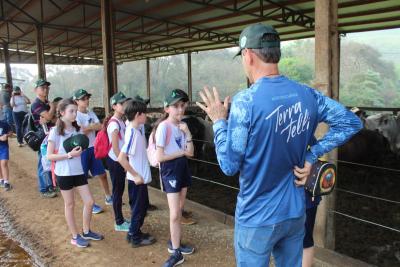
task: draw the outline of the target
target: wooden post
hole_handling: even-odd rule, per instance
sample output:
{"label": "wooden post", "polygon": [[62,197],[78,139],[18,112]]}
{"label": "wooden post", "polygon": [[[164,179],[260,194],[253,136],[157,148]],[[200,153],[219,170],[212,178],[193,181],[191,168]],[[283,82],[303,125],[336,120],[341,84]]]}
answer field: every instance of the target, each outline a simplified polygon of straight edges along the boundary
{"label": "wooden post", "polygon": [[188,76],[188,91],[189,101],[189,105],[191,105],[193,101],[192,92],[192,67],[191,52],[188,52],[187,56],[188,58],[187,65],[188,63],[188,70],[187,74]]}
{"label": "wooden post", "polygon": [[150,69],[150,62],[148,58],[146,60],[146,86],[147,94],[147,98],[150,99],[150,108],[151,106],[151,92]]}
{"label": "wooden post", "polygon": [[44,55],[43,36],[43,30],[41,25],[35,25],[36,35],[36,56],[38,68],[38,77],[42,79],[46,79],[46,75],[45,60]]}
{"label": "wooden post", "polygon": [[[338,100],[339,92],[339,38],[337,24],[337,8],[338,10],[337,0],[319,0],[315,2],[315,88],[322,92],[328,96]],[[325,196],[318,208],[316,223],[314,233],[316,244],[318,246],[330,249],[334,249],[335,245],[335,233],[334,214],[330,211],[335,209],[335,194],[333,191],[329,196]],[[317,129],[316,134],[318,140],[327,132],[328,128],[326,124],[320,124]],[[337,150],[329,154],[329,158],[333,159],[337,159]]]}
{"label": "wooden post", "polygon": [[105,84],[103,97],[104,101],[103,101],[106,113],[108,114],[112,108],[109,105],[109,100],[111,96],[117,92],[117,74],[115,58],[114,53],[114,20],[112,4],[112,0],[101,0],[101,14],[102,36],[103,59],[104,73],[104,84]]}
{"label": "wooden post", "polygon": [[8,43],[3,43],[3,51],[5,66],[5,70],[6,80],[9,85],[13,86],[12,77],[11,69],[10,64],[10,60],[8,47]]}

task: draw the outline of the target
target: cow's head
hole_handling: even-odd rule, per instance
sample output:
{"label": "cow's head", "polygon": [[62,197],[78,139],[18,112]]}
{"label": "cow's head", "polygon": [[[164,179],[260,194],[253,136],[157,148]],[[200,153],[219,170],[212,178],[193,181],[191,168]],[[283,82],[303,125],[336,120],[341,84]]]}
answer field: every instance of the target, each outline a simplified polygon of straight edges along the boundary
{"label": "cow's head", "polygon": [[372,115],[368,117],[365,121],[365,125],[366,129],[377,131],[385,137],[388,141],[390,145],[391,150],[395,153],[400,153],[400,119],[398,116],[391,114],[375,114],[377,115]]}

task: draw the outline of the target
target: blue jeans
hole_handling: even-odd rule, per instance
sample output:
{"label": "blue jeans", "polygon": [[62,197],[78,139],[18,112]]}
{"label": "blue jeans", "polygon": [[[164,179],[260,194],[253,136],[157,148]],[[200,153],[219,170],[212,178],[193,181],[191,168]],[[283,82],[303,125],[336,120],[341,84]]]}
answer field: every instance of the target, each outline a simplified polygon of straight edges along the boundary
{"label": "blue jeans", "polygon": [[17,136],[17,140],[19,144],[22,144],[23,142],[23,132],[22,125],[24,118],[27,113],[23,111],[19,112],[13,112],[13,116],[15,124],[16,132]]}
{"label": "blue jeans", "polygon": [[51,176],[51,172],[47,172],[43,171],[43,167],[41,161],[41,154],[39,150],[38,155],[38,163],[37,167],[38,183],[39,191],[42,193],[49,191],[50,190],[48,189],[53,187]]}
{"label": "blue jeans", "polygon": [[234,236],[235,252],[237,266],[244,267],[254,267],[269,266],[270,256],[272,252],[275,260],[275,265],[278,267],[284,267],[288,266],[293,267],[302,267],[302,256],[304,232],[304,228],[305,216],[299,218],[291,219],[272,225],[261,227],[245,227],[235,223],[235,232]]}
{"label": "blue jeans", "polygon": [[12,131],[15,132],[15,127],[13,117],[13,113],[11,108],[7,107],[3,107],[3,111],[4,119],[10,126]]}

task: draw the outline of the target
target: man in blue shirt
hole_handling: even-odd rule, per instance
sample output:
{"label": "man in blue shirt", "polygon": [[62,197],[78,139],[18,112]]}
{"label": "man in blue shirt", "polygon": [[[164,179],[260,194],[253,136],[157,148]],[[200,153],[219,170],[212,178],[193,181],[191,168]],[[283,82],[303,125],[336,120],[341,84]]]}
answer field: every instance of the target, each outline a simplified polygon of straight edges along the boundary
{"label": "man in blue shirt", "polygon": [[[228,120],[227,121],[228,96],[221,105],[216,87],[211,93],[206,87],[200,95],[205,104],[197,103],[213,121],[214,139],[218,161],[223,172],[228,175],[233,175],[240,171],[240,191],[238,195],[235,216],[235,254],[238,266],[267,266],[272,252],[277,266],[301,266],[303,245],[305,212],[304,183],[311,170],[311,166],[319,157],[345,142],[363,127],[360,120],[339,103],[323,95],[314,89],[291,80],[279,74],[278,64],[281,55],[279,35],[273,27],[261,24],[255,24],[244,29],[240,36],[239,43],[244,71],[253,86],[237,93],[233,99]],[[319,122],[326,122],[330,128],[326,135],[307,150],[307,147],[311,142]]]}

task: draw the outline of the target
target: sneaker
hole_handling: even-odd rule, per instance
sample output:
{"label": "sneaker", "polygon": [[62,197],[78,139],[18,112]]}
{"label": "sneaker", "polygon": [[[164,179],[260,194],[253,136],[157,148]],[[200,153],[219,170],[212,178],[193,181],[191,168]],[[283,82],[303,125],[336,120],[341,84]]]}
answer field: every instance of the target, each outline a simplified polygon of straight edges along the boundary
{"label": "sneaker", "polygon": [[11,183],[4,183],[5,192],[6,191],[10,191],[12,187],[10,184]]}
{"label": "sneaker", "polygon": [[113,204],[112,196],[108,196],[110,197],[105,197],[105,205],[112,206],[110,205],[114,205]]}
{"label": "sneaker", "polygon": [[131,223],[130,219],[124,219],[124,223],[125,222],[129,224]]}
{"label": "sneaker", "polygon": [[3,179],[1,180],[0,181],[0,188],[4,188],[5,187],[5,183]]}
{"label": "sneaker", "polygon": [[92,240],[99,241],[104,239],[104,236],[98,233],[92,232],[90,229],[89,232],[85,234],[85,233],[82,234],[82,238],[86,239],[87,240]]}
{"label": "sneaker", "polygon": [[152,239],[148,239],[141,237],[141,238],[137,240],[131,239],[130,243],[133,248],[137,248],[138,247],[151,245],[155,243],[155,239],[154,238]]}
{"label": "sneaker", "polygon": [[114,225],[115,231],[120,231],[127,232],[129,231],[130,223],[127,223],[125,220],[125,222],[119,225],[116,224]]}
{"label": "sneaker", "polygon": [[[180,244],[179,251],[184,255],[188,255],[193,254],[195,248],[188,245]],[[168,251],[170,254],[174,253],[175,250],[172,247],[172,243],[170,239],[168,242]]]}
{"label": "sneaker", "polygon": [[140,231],[141,238],[152,240],[156,241],[154,240],[156,240],[155,237],[154,237],[148,233],[142,232]]}
{"label": "sneaker", "polygon": [[20,144],[19,142],[18,147],[23,147],[25,145],[21,143]]}
{"label": "sneaker", "polygon": [[98,214],[102,212],[103,212],[103,210],[99,205],[95,204],[94,204],[92,208],[92,214]]}
{"label": "sneaker", "polygon": [[187,218],[182,216],[181,219],[181,224],[184,225],[192,225],[197,223],[194,219],[190,218]]}
{"label": "sneaker", "polygon": [[182,264],[184,262],[184,258],[182,254],[179,250],[174,250],[174,252],[170,257],[163,265],[163,267],[173,267]]}
{"label": "sneaker", "polygon": [[188,218],[192,218],[193,214],[191,211],[182,210],[182,217]]}
{"label": "sneaker", "polygon": [[47,198],[53,198],[57,196],[58,195],[54,192],[46,191],[48,192],[42,192],[40,193],[42,197]]}
{"label": "sneaker", "polygon": [[78,234],[76,238],[72,238],[71,240],[71,244],[76,246],[80,248],[84,248],[89,246],[89,241],[88,241],[83,238]]}

